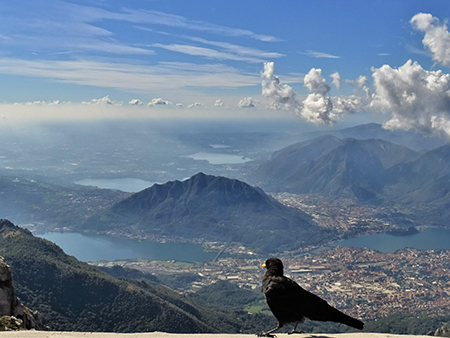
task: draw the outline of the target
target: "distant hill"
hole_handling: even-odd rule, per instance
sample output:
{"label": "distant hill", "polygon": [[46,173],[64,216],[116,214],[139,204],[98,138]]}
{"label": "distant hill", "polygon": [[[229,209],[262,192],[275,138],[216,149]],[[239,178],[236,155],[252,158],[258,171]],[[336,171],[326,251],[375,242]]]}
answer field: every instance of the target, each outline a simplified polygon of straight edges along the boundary
{"label": "distant hill", "polygon": [[268,191],[298,193],[304,194],[315,193],[339,196],[354,197],[360,200],[373,200],[382,189],[391,179],[386,170],[398,164],[415,159],[420,155],[410,149],[382,140],[372,140],[340,139],[330,135],[326,135],[310,140],[292,145],[274,153],[270,160],[263,164],[256,170],[253,181]]}
{"label": "distant hill", "polygon": [[158,331],[186,333],[201,332],[237,332],[240,327],[239,320],[211,310],[206,310],[196,305],[190,300],[161,285],[156,285],[141,281],[131,281],[114,278],[103,272],[66,254],[57,246],[49,241],[33,236],[29,231],[16,226],[6,220],[0,220],[0,255],[4,257],[11,266],[19,298],[29,306],[37,310],[43,315],[45,324],[55,331],[74,331],[135,332]]}
{"label": "distant hill", "polygon": [[379,139],[360,140],[352,139],[340,139],[330,134],[288,146],[274,153],[269,160],[256,169],[250,182],[270,192],[287,192],[297,194],[315,194],[335,198],[346,197],[355,199],[363,203],[369,203],[387,207],[401,212],[417,222],[432,225],[447,225],[450,220],[450,143],[426,152],[418,153],[408,148]]}
{"label": "distant hill", "polygon": [[174,181],[163,184],[156,184],[149,188],[134,194],[92,217],[77,229],[104,232],[112,230],[117,231],[186,238],[200,238],[208,240],[225,242],[229,241],[241,243],[252,250],[260,252],[278,252],[320,242],[326,238],[330,233],[316,226],[309,216],[297,209],[286,207],[260,190],[238,180],[219,177],[199,173],[184,181]]}
{"label": "distant hill", "polygon": [[381,124],[373,123],[369,123],[343,129],[319,131],[301,134],[301,139],[306,140],[325,135],[331,135],[342,139],[351,138],[360,140],[377,139],[381,139],[396,144],[404,146],[419,152],[431,150],[443,145],[450,140],[444,135],[426,135],[413,131],[391,130],[384,129]]}
{"label": "distant hill", "polygon": [[387,187],[384,192],[384,197],[388,202],[410,206],[416,211],[416,215],[424,220],[428,224],[447,224],[450,219],[450,144],[448,144],[426,153],[415,160],[397,165],[390,170],[390,175],[396,177],[396,181]]}
{"label": "distant hill", "polygon": [[10,219],[16,223],[41,222],[49,222],[55,227],[69,227],[79,223],[100,209],[106,208],[130,195],[122,191],[102,189],[71,184],[56,183],[38,179],[32,179],[14,176],[0,175],[0,218]]}

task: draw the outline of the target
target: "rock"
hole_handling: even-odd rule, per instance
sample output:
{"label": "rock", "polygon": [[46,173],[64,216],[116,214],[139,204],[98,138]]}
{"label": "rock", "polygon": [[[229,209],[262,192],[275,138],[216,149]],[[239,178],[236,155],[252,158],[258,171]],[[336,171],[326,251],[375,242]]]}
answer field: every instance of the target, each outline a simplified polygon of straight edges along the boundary
{"label": "rock", "polygon": [[435,331],[434,336],[445,337],[450,337],[450,327],[449,327],[445,325],[439,328]]}
{"label": "rock", "polygon": [[44,330],[48,328],[43,325],[42,316],[37,311],[33,311],[23,305],[16,295],[10,266],[6,264],[2,256],[0,259],[0,331],[9,330],[29,329]]}

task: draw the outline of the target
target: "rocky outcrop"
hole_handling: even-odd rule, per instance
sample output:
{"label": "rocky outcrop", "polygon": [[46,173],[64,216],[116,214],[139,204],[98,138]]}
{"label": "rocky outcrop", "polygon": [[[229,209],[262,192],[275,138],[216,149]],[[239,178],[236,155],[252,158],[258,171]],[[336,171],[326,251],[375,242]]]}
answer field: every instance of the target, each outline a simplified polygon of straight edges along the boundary
{"label": "rocky outcrop", "polygon": [[0,331],[8,330],[31,329],[41,330],[46,329],[42,322],[42,317],[37,311],[33,311],[23,305],[17,296],[14,287],[11,269],[6,263],[2,257],[0,257]]}
{"label": "rocky outcrop", "polygon": [[430,335],[432,335],[440,337],[450,337],[450,327],[446,324],[437,329],[434,333],[433,335],[432,331]]}

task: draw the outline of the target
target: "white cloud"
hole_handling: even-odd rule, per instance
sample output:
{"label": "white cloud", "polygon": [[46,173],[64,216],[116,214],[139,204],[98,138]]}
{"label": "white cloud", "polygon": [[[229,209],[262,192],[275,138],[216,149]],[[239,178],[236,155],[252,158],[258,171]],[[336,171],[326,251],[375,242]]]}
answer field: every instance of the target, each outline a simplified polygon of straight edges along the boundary
{"label": "white cloud", "polygon": [[322,76],[321,69],[312,68],[309,73],[305,75],[304,82],[305,87],[309,90],[310,93],[303,102],[303,107],[301,110],[300,115],[308,121],[317,124],[332,124],[337,121],[337,115],[333,111],[333,106],[331,98],[328,95],[330,88],[326,83],[326,81]]}
{"label": "white cloud", "polygon": [[195,102],[195,103],[188,105],[188,109],[194,108],[195,107],[199,107],[205,105],[201,102]]}
{"label": "white cloud", "polygon": [[332,84],[338,89],[340,89],[341,85],[341,78],[339,73],[337,72],[334,73],[329,76],[333,79]]}
{"label": "white cloud", "polygon": [[263,63],[264,59],[259,58],[251,56],[242,55],[225,52],[218,51],[213,49],[189,45],[171,44],[173,45],[154,44],[151,46],[155,47],[160,48],[189,55],[199,56],[203,56],[209,58],[213,58],[222,60],[226,60],[243,61],[251,63]]}
{"label": "white cloud", "polygon": [[89,105],[121,105],[121,103],[120,102],[112,101],[109,97],[109,95],[99,99],[92,99],[91,101],[87,102],[82,102],[82,104]]}
{"label": "white cloud", "polygon": [[[304,85],[310,93],[301,103],[297,95],[291,87],[281,82],[278,77],[274,75],[274,62],[269,62],[264,64],[264,71],[262,75],[262,95],[268,97],[271,101],[270,109],[281,109],[291,111],[299,115],[306,120],[315,124],[332,124],[336,122],[342,114],[351,113],[358,109],[362,108],[361,100],[357,96],[345,97],[338,97],[334,98],[329,96],[330,88],[323,77],[321,69],[316,69],[312,68],[304,78]],[[338,77],[335,74],[333,79]]]}
{"label": "white cloud", "polygon": [[361,75],[355,80],[348,80],[350,79],[345,80],[346,83],[353,87],[358,88],[363,88],[366,84],[368,81],[367,77]]}
{"label": "white cloud", "polygon": [[[207,32],[224,36],[246,37],[257,40],[268,42],[277,41],[278,39],[269,35],[258,34],[248,30],[240,29],[212,24],[207,22],[191,20],[182,16],[157,11],[135,10],[126,9],[123,13],[111,13],[116,20],[128,21],[137,24],[156,24],[173,27],[177,27],[189,30]],[[111,15],[102,14],[99,18],[111,18]]]}
{"label": "white cloud", "polygon": [[133,100],[129,101],[129,104],[132,105],[143,105],[143,102],[141,100],[137,99],[131,99]]}
{"label": "white cloud", "polygon": [[185,37],[193,41],[194,41],[209,45],[215,46],[221,48],[226,51],[234,54],[244,56],[248,56],[260,58],[277,58],[282,57],[285,55],[275,52],[267,52],[256,49],[233,44],[224,42],[212,41],[201,38],[195,37]]}
{"label": "white cloud", "polygon": [[38,105],[39,106],[53,106],[63,104],[68,104],[71,102],[62,102],[58,100],[51,101],[49,102],[43,100],[40,100],[31,102],[30,101],[21,103],[14,103],[14,105],[21,105],[34,106]]}
{"label": "white cloud", "polygon": [[151,106],[164,105],[172,105],[172,103],[168,101],[164,100],[161,98],[155,98],[147,104],[147,106]]}
{"label": "white cloud", "polygon": [[321,69],[317,69],[313,68],[305,75],[304,80],[304,86],[312,93],[323,95],[327,95],[330,90],[330,87],[326,84],[326,80],[323,78],[321,73],[322,71]]}
{"label": "white cloud", "polygon": [[361,86],[361,88],[365,86],[368,80],[367,77],[360,75],[356,81],[356,83],[357,83],[360,88]]}
{"label": "white cloud", "polygon": [[297,100],[297,95],[290,86],[282,83],[281,82],[278,77],[274,75],[275,68],[274,67],[274,62],[268,62],[264,64],[264,71],[262,75],[262,95],[271,99],[270,108],[275,109],[292,110],[290,111],[299,112],[300,104]]}
{"label": "white cloud", "polygon": [[450,34],[445,23],[441,23],[438,18],[434,17],[430,14],[426,13],[417,13],[409,22],[417,29],[425,33],[424,37],[422,41],[424,46],[428,48],[431,51],[433,60],[436,62],[446,66],[450,65]]}
{"label": "white cloud", "polygon": [[326,53],[310,50],[305,51],[307,52],[299,52],[299,54],[306,55],[315,58],[328,58],[337,59],[341,57],[339,56],[333,55]]}
{"label": "white cloud", "polygon": [[333,111],[337,113],[337,114],[354,113],[365,110],[367,102],[364,102],[360,96],[354,95],[350,95],[352,96],[334,97],[331,98],[333,107]]}
{"label": "white cloud", "polygon": [[251,97],[247,97],[242,99],[238,102],[238,106],[242,108],[253,108],[255,107],[255,103],[259,102]]}
{"label": "white cloud", "polygon": [[252,74],[241,74],[235,68],[218,64],[195,65],[190,63],[171,63],[167,62],[154,66],[149,66],[134,64],[88,61],[31,61],[15,59],[0,58],[0,74],[11,74],[47,78],[72,84],[111,88],[143,92],[149,92],[167,90],[189,90],[192,94],[193,87],[206,87],[237,88],[245,86],[254,86],[260,84],[260,77]]}
{"label": "white cloud", "polygon": [[144,104],[141,100],[137,99],[134,99],[129,102],[128,103],[129,105],[136,106],[142,106]]}
{"label": "white cloud", "polygon": [[[413,129],[425,133],[431,133],[437,131],[444,131],[450,135],[450,75],[446,74],[441,71],[429,71],[425,70],[416,62],[409,60],[402,66],[396,69],[389,66],[385,65],[377,69],[372,69],[373,75],[375,93],[373,95],[373,99],[370,105],[372,109],[378,110],[392,114],[392,117],[384,123],[385,128],[392,129]],[[424,23],[420,23],[421,28]]]}
{"label": "white cloud", "polygon": [[222,107],[224,105],[221,99],[217,99],[219,100],[216,100],[214,106],[217,107]]}
{"label": "white cloud", "polygon": [[330,124],[334,123],[338,119],[336,115],[332,113],[333,106],[330,98],[320,94],[314,93],[310,93],[307,97],[303,102],[303,107],[300,114],[306,121],[311,122],[315,124]]}

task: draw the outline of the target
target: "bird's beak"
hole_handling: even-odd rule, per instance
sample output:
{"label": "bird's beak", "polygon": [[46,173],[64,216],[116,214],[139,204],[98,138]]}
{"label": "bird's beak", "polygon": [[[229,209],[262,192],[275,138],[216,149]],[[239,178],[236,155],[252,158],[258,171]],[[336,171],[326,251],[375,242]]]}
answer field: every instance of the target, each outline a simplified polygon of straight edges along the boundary
{"label": "bird's beak", "polygon": [[266,264],[265,263],[261,265],[262,268],[266,268]]}

